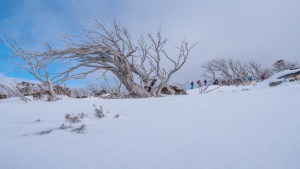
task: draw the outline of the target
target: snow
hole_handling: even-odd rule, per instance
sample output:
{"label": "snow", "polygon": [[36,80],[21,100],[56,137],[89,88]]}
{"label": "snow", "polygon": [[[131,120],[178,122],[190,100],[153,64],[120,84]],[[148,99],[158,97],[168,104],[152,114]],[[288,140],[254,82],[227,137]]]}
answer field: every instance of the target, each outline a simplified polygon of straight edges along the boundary
{"label": "snow", "polygon": [[279,72],[270,77],[261,83],[258,84],[258,87],[262,88],[266,88],[270,86],[268,85],[272,82],[282,81],[285,82],[284,79],[281,78],[280,80],[279,78],[285,75],[295,73],[300,71],[300,68],[292,70],[287,70]]}
{"label": "snow", "polygon": [[[300,82],[289,85],[282,85],[275,87],[257,87],[261,84],[255,86],[225,87],[211,86],[211,89],[218,88],[206,94],[199,94],[199,89],[190,90],[186,96],[171,96],[158,98],[140,99],[99,99],[95,98],[79,99],[64,98],[56,102],[31,101],[27,104],[17,99],[10,99],[0,100],[0,169],[7,169],[91,169],[241,169],[300,169],[300,113],[299,109],[300,95]],[[82,133],[71,132],[72,129],[58,130],[59,126],[65,122],[64,117],[66,113],[78,114],[83,112],[89,115],[83,121],[86,126],[86,131]],[[93,104],[103,107],[104,112],[109,111],[103,119],[95,118]],[[42,135],[38,133],[50,129],[54,129],[51,133]],[[82,123],[74,124],[73,128],[81,125]],[[119,113],[120,118],[113,118]]]}

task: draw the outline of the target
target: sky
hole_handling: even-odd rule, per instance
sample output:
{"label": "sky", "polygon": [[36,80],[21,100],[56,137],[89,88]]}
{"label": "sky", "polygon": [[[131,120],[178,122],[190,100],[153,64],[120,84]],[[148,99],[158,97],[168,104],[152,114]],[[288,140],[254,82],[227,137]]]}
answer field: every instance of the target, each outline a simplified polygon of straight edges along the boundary
{"label": "sky", "polygon": [[[267,66],[280,59],[300,62],[300,0],[200,0],[196,1],[192,0],[154,0],[148,1],[136,0],[17,0],[0,0],[0,36],[14,36],[20,39],[25,38],[33,39],[38,43],[46,41],[56,47],[61,47],[61,37],[66,34],[79,34],[81,25],[91,25],[91,19],[96,19],[107,25],[114,18],[128,29],[133,39],[148,33],[155,33],[161,25],[163,35],[168,38],[168,51],[173,54],[176,46],[184,39],[191,43],[199,43],[193,49],[184,67],[173,77],[173,81],[182,83],[203,78],[200,66],[211,59],[222,58],[230,58],[243,61],[255,61]],[[2,80],[5,76],[12,78],[33,79],[30,75],[11,63],[8,57],[9,50],[5,45],[0,43],[0,71]],[[91,81],[95,81],[96,77],[91,77],[86,80],[72,83],[82,85]]]}

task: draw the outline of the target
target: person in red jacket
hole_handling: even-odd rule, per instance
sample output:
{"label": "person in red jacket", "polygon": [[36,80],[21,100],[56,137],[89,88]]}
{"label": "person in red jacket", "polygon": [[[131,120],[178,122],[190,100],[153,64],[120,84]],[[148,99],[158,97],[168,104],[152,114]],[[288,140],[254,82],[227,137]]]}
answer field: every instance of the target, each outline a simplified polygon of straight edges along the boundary
{"label": "person in red jacket", "polygon": [[197,82],[199,89],[201,86],[201,81],[199,79]]}
{"label": "person in red jacket", "polygon": [[262,80],[265,80],[266,78],[266,74],[263,74],[261,77]]}

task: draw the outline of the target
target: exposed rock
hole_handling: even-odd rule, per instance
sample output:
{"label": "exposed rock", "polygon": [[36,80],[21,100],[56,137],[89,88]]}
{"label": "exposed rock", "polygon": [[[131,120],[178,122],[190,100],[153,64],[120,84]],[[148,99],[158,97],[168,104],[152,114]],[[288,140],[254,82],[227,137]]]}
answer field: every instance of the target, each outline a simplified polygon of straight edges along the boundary
{"label": "exposed rock", "polygon": [[106,90],[102,90],[100,91],[96,93],[95,92],[95,96],[99,97],[103,96],[107,94],[107,91]]}
{"label": "exposed rock", "polygon": [[0,99],[4,99],[8,98],[8,96],[3,94],[0,94]]}
{"label": "exposed rock", "polygon": [[171,94],[180,95],[185,95],[187,94],[185,90],[178,88],[180,87],[170,85],[169,88],[174,91],[170,91],[167,87],[162,88],[161,93],[167,95],[173,95]]}
{"label": "exposed rock", "polygon": [[278,72],[280,73],[279,76],[275,77],[277,78],[275,79],[269,83],[269,86],[277,86],[284,82],[291,82],[295,81],[300,80],[300,68],[294,68],[296,69],[285,70],[287,71]]}
{"label": "exposed rock", "polygon": [[58,85],[57,84],[54,88],[54,92],[59,95],[64,95],[70,97],[71,95],[71,90],[69,88]]}
{"label": "exposed rock", "polygon": [[282,82],[283,81],[278,81],[274,82],[270,82],[269,85],[270,86],[272,87],[280,85]]}

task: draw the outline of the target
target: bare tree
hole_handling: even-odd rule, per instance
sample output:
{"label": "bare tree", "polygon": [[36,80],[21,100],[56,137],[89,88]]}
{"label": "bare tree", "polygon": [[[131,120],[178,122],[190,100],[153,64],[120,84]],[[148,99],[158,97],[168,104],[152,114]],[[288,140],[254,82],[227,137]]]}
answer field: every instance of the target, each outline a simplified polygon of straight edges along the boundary
{"label": "bare tree", "polygon": [[267,73],[267,69],[262,69],[260,65],[257,63],[253,61],[248,63],[244,63],[230,59],[212,59],[207,63],[201,66],[201,67],[205,72],[206,77],[208,77],[214,80],[214,79],[218,78],[221,80],[221,84],[225,84],[230,85],[234,84],[236,85],[240,84],[245,81],[246,77],[249,75],[253,76],[256,79],[260,79],[260,78],[263,73]]}
{"label": "bare tree", "polygon": [[14,92],[11,90],[13,89],[11,89],[5,85],[1,84],[0,85],[0,95],[2,95],[4,97],[9,97],[13,96]]}
{"label": "bare tree", "polygon": [[231,72],[232,75],[229,77],[232,77],[232,79],[227,79],[231,81],[231,84],[236,84],[236,82],[241,82],[245,79],[248,74],[248,72],[247,65],[242,63],[239,61],[235,61],[231,59],[228,59],[227,62],[229,69],[228,73],[229,72]]}
{"label": "bare tree", "polygon": [[89,92],[89,94],[90,92],[92,96],[98,96],[102,94],[103,92],[102,91],[103,89],[101,85],[97,84],[90,84],[86,86],[86,88]]}
{"label": "bare tree", "polygon": [[124,98],[125,96],[124,92],[122,90],[122,83],[118,80],[115,78],[113,78],[114,81],[116,85],[115,86],[108,83],[107,78],[104,74],[104,78],[106,85],[102,85],[102,90],[106,92],[106,94],[105,98]]}
{"label": "bare tree", "polygon": [[71,97],[76,98],[86,98],[92,95],[90,91],[88,89],[84,88],[72,88],[71,91]]}
{"label": "bare tree", "polygon": [[8,98],[14,95],[14,91],[10,88],[7,86],[3,84],[0,84],[0,92],[1,98],[0,99],[7,98]]}
{"label": "bare tree", "polygon": [[[235,72],[235,63],[231,60],[227,61],[224,59],[212,59],[207,63],[201,66],[202,68],[205,72],[207,77],[209,77],[213,78],[213,80],[217,78],[217,77],[222,78],[220,79],[224,81],[227,80],[232,80],[234,76],[237,72]],[[221,75],[222,77],[219,76]]]}
{"label": "bare tree", "polygon": [[247,67],[250,75],[252,75],[255,79],[259,80],[263,74],[264,73],[262,68],[260,67],[262,66],[254,61],[250,61],[252,62],[248,62]]}
{"label": "bare tree", "polygon": [[6,86],[8,85],[0,84],[0,94],[7,95],[5,96],[10,97],[14,96],[19,97],[19,98],[27,103],[29,101],[31,100],[27,98],[18,90],[18,88],[17,87],[12,85],[12,87]]}
{"label": "bare tree", "polygon": [[270,68],[266,67],[267,68],[262,69],[262,75],[266,76],[264,77],[266,78],[272,76],[273,72],[274,71]]}
{"label": "bare tree", "polygon": [[[155,96],[159,96],[161,92],[161,90],[165,87],[172,93],[174,94],[175,92],[168,84],[169,81],[172,75],[178,71],[183,66],[187,59],[190,51],[196,44],[192,45],[194,46],[189,47],[187,42],[183,41],[180,47],[177,47],[177,48],[179,52],[178,57],[175,59],[171,58],[164,49],[164,47],[167,43],[167,39],[166,38],[162,38],[160,29],[154,38],[150,33],[148,36],[150,40],[150,44],[151,44],[149,48],[147,48],[147,45],[140,45],[140,49],[142,50],[144,55],[142,56],[145,58],[149,58],[150,60],[151,69],[149,70],[154,70],[154,77],[156,77],[159,79],[159,83],[156,88],[153,88],[153,86],[149,86],[154,89]],[[164,68],[162,65],[162,60],[165,59],[174,65],[169,69]],[[148,78],[149,76],[151,74],[148,74]],[[146,44],[145,41],[144,44]],[[144,43],[139,43],[142,44]]]}
{"label": "bare tree", "polygon": [[[73,37],[67,39],[68,43],[67,48],[63,50],[51,50],[39,53],[39,56],[50,58],[56,58],[71,61],[74,65],[57,76],[66,80],[74,78],[81,79],[94,72],[101,72],[102,76],[109,72],[110,72],[117,78],[130,94],[133,97],[141,97],[158,96],[162,88],[166,86],[172,75],[182,67],[186,61],[190,51],[194,45],[190,47],[186,41],[183,41],[179,48],[177,59],[172,59],[165,50],[166,39],[161,37],[160,30],[155,38],[149,35],[146,41],[143,37],[138,41],[136,46],[132,41],[127,29],[121,26],[114,19],[111,30],[107,28],[96,20],[93,29],[89,29],[83,28],[83,32],[82,36]],[[171,62],[175,66],[169,70],[164,69],[162,65],[162,59],[163,57]],[[155,80],[159,80],[158,84],[155,88],[155,92],[149,90],[148,86]]]}
{"label": "bare tree", "polygon": [[[16,39],[4,37],[2,40],[13,52],[11,56],[12,59],[14,63],[24,70],[28,72],[32,75],[39,81],[47,87],[50,93],[48,100],[53,101],[57,100],[57,97],[55,92],[54,91],[53,79],[50,76],[50,74],[48,70],[49,65],[53,62],[53,59],[45,56],[40,56],[36,53],[24,50],[19,44],[16,40]],[[50,45],[46,44],[49,48],[50,50]]]}
{"label": "bare tree", "polygon": [[223,62],[224,64],[225,60],[216,59],[218,60],[213,59],[215,60],[211,60],[205,64],[201,65],[201,67],[204,71],[206,75],[206,77],[211,78],[209,79],[215,80],[218,75],[216,75],[217,72],[221,72],[222,70],[219,65],[220,65],[219,62]]}
{"label": "bare tree", "polygon": [[274,63],[271,68],[266,67],[264,68],[258,63],[254,61],[248,62],[249,63],[244,63],[230,59],[213,59],[201,66],[205,73],[204,75],[209,78],[213,80],[217,78],[221,80],[221,84],[226,84],[228,85],[233,84],[237,85],[240,84],[245,81],[246,77],[249,75],[253,77],[254,79],[259,80],[264,79],[267,77],[269,77],[273,74],[284,70],[293,69],[294,69],[300,66],[297,62],[288,62],[283,60],[279,60]]}

